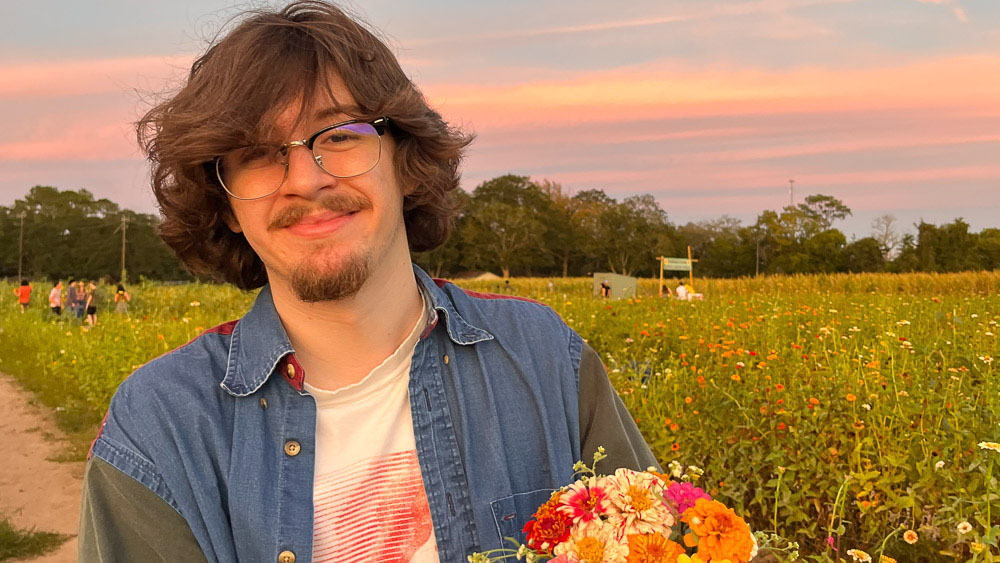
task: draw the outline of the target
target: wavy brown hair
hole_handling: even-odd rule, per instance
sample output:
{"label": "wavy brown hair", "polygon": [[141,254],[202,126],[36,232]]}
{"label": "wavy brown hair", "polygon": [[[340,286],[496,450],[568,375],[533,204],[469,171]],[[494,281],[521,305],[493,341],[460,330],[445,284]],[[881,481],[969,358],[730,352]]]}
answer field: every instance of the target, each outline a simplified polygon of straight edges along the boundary
{"label": "wavy brown hair", "polygon": [[[242,234],[231,232],[224,220],[233,217],[228,198],[214,175],[214,157],[273,135],[276,112],[293,103],[300,103],[299,119],[308,114],[314,95],[325,90],[337,109],[361,119],[390,117],[390,132],[396,144],[393,166],[404,196],[403,217],[411,251],[433,250],[445,241],[451,229],[455,210],[450,191],[458,187],[460,160],[472,137],[448,125],[407,77],[390,49],[370,30],[342,10],[324,1],[295,1],[280,11],[246,11],[227,34],[213,41],[207,51],[194,62],[185,83],[173,96],[152,108],[136,123],[138,141],[152,164],[151,185],[163,216],[160,235],[192,272],[226,281],[248,290],[267,283],[265,267]],[[332,76],[340,77],[356,102],[356,108],[340,104],[330,90]]]}

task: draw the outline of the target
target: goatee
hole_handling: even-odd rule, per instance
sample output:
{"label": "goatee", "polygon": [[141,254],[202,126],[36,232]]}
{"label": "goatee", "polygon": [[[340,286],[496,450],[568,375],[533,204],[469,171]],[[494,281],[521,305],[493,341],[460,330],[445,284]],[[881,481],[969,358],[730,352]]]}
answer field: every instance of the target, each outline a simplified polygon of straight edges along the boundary
{"label": "goatee", "polygon": [[363,252],[346,257],[343,261],[332,268],[325,268],[312,263],[308,260],[294,270],[291,280],[291,286],[300,301],[307,302],[337,301],[352,297],[358,293],[370,277],[372,270],[371,253]]}

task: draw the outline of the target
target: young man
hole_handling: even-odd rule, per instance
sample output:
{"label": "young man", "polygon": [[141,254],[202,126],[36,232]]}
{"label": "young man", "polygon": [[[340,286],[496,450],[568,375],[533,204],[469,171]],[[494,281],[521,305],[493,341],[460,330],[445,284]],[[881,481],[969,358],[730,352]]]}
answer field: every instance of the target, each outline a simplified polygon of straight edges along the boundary
{"label": "young man", "polygon": [[324,2],[297,2],[278,12],[254,12],[197,60],[183,89],[140,121],[140,136],[153,164],[153,188],[164,216],[162,236],[194,272],[213,275],[247,289],[263,287],[252,309],[241,319],[216,327],[183,347],[143,366],[120,386],[92,449],[85,481],[80,542],[80,560],[277,561],[464,561],[470,552],[502,547],[504,536],[520,537],[521,528],[552,490],[572,481],[572,465],[603,445],[612,456],[601,469],[645,468],[656,462],[610,384],[599,357],[548,308],[535,302],[466,292],[411,265],[409,252],[433,249],[445,240],[453,218],[450,192],[458,186],[458,164],[470,139],[446,124],[403,73],[389,49],[356,21]]}

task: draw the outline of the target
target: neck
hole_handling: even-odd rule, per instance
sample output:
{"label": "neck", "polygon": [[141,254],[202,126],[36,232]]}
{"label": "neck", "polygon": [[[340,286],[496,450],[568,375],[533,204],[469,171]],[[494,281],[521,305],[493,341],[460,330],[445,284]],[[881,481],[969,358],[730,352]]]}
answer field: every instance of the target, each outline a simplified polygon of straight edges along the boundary
{"label": "neck", "polygon": [[284,280],[272,278],[271,283],[274,304],[309,384],[322,389],[334,390],[360,381],[398,348],[410,333],[422,313],[420,293],[405,246],[400,256],[387,256],[375,269],[360,291],[352,297],[336,301],[308,303],[299,300]]}

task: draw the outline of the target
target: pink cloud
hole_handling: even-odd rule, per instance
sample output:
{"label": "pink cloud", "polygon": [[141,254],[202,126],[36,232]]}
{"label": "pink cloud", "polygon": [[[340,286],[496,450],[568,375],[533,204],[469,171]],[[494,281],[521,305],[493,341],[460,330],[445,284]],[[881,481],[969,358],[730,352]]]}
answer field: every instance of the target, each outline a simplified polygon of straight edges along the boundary
{"label": "pink cloud", "polygon": [[990,78],[1000,75],[1000,55],[942,57],[898,66],[857,69],[804,68],[788,71],[773,71],[761,69],[706,68],[685,66],[669,61],[603,72],[595,72],[556,81],[537,81],[526,84],[482,87],[464,84],[429,85],[424,88],[433,102],[447,115],[465,120],[482,129],[528,122],[556,123],[605,122],[627,119],[804,111],[835,111],[878,108],[965,107],[995,107],[1000,95],[1000,82]]}
{"label": "pink cloud", "polygon": [[139,57],[53,61],[33,63],[5,64],[0,65],[0,99],[67,97],[86,94],[127,91],[135,88],[161,90],[169,81],[181,76],[190,66],[193,57],[183,55],[161,57]]}

